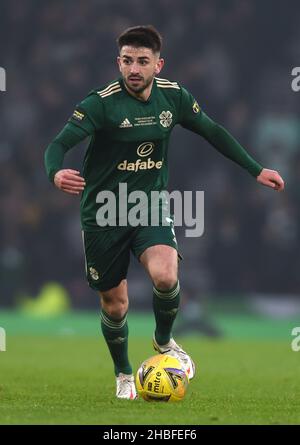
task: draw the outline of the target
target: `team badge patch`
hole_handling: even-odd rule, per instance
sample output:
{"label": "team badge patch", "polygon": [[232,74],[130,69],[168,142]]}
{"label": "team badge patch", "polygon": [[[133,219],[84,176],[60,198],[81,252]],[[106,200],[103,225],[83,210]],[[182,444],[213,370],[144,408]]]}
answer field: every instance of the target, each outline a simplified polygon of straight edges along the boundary
{"label": "team badge patch", "polygon": [[194,101],[193,108],[192,106],[194,113],[199,113],[200,109],[200,107],[198,103],[196,102],[198,101]]}
{"label": "team badge patch", "polygon": [[99,278],[99,274],[98,272],[95,268],[91,267],[90,266],[89,271],[90,275],[93,280],[95,281],[99,280],[100,276]]}
{"label": "team badge patch", "polygon": [[160,120],[160,124],[165,128],[167,128],[171,125],[172,121],[172,113],[169,111],[162,111],[162,112],[159,116]]}
{"label": "team badge patch", "polygon": [[75,120],[81,121],[83,120],[85,116],[84,113],[81,112],[77,110],[75,110],[72,115],[72,118],[77,119]]}

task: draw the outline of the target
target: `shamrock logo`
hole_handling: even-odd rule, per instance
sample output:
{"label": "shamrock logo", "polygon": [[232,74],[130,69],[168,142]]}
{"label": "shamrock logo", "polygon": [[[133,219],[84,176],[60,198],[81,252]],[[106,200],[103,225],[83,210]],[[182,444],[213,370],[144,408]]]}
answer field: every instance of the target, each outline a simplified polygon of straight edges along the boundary
{"label": "shamrock logo", "polygon": [[172,121],[172,113],[169,111],[162,111],[160,115],[159,116],[160,120],[160,124],[165,128],[169,127],[171,125]]}

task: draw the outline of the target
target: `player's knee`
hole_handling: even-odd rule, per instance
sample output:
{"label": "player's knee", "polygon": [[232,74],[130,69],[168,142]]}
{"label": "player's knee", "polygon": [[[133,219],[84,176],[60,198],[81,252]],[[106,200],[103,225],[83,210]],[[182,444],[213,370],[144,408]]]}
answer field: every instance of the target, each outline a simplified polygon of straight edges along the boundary
{"label": "player's knee", "polygon": [[127,312],[128,308],[128,305],[118,305],[112,308],[111,307],[110,313],[110,317],[116,320],[119,320],[123,318]]}
{"label": "player's knee", "polygon": [[108,315],[117,320],[123,318],[128,310],[128,300],[127,291],[123,288],[126,283],[124,279],[125,283],[121,283],[118,287],[104,292],[100,292],[101,300],[101,305],[104,310]]}
{"label": "player's knee", "polygon": [[128,301],[126,300],[119,300],[117,301],[111,302],[106,302],[106,304],[103,300],[102,306],[106,313],[113,319],[118,320],[122,319],[127,312],[128,310]]}
{"label": "player's knee", "polygon": [[164,291],[174,288],[178,280],[177,273],[173,271],[167,271],[163,274],[159,274],[155,277],[153,279],[154,286],[158,289]]}

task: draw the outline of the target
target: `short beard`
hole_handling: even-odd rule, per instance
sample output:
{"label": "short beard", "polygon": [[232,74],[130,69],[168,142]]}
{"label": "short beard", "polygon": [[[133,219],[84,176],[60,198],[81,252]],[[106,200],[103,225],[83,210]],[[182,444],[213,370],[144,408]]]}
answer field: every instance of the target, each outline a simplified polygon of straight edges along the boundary
{"label": "short beard", "polygon": [[124,77],[123,78],[124,82],[129,90],[136,94],[142,93],[152,82],[155,76],[152,77],[147,79],[142,87],[133,88],[129,85]]}

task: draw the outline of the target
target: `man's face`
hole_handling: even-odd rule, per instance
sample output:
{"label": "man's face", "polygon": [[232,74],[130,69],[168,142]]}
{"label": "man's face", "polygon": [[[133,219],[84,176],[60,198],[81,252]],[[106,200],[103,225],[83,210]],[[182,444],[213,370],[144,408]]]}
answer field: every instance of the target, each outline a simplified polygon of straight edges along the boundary
{"label": "man's face", "polygon": [[122,46],[118,59],[117,59],[120,71],[127,88],[135,93],[140,93],[150,85],[154,78],[161,70],[165,61],[159,57],[159,54],[154,53],[151,49],[143,47]]}

